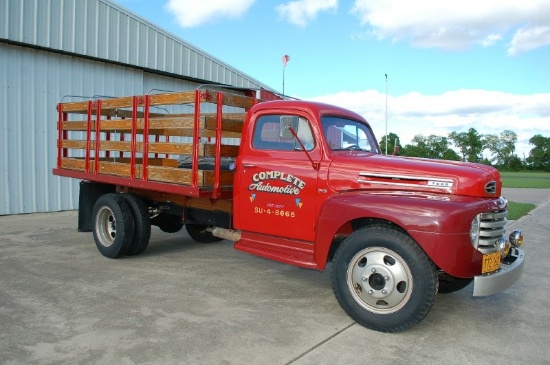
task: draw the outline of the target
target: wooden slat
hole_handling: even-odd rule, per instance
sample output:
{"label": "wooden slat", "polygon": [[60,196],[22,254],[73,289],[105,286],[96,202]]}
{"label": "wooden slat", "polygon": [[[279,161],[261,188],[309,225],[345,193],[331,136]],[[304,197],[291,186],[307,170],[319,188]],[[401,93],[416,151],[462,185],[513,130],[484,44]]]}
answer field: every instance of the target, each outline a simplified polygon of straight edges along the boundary
{"label": "wooden slat", "polygon": [[[64,121],[66,122],[62,122],[62,129],[66,131],[86,131],[87,129],[87,122],[85,121]],[[95,131],[95,122],[91,122],[91,129]]]}
{"label": "wooden slat", "polygon": [[150,95],[150,105],[159,105],[182,104],[195,103],[195,91],[189,91],[187,92],[170,93],[162,94],[156,94]]}
{"label": "wooden slat", "polygon": [[[235,132],[242,132],[244,122],[245,114],[236,114],[232,115],[228,114],[222,114],[222,131]],[[216,130],[217,126],[216,115],[212,116],[205,116],[205,129]]]}
{"label": "wooden slat", "polygon": [[[131,150],[131,142],[129,141],[109,141],[103,140],[101,141],[100,142],[100,150],[119,151],[130,152]],[[141,150],[142,146],[140,142],[136,142],[136,150],[139,151]]]}
{"label": "wooden slat", "polygon": [[[192,181],[192,170],[186,169],[165,167],[149,166],[149,179],[153,181],[159,181],[187,185],[191,185]],[[214,172],[210,171],[198,170],[198,185],[202,187],[207,186],[212,186],[214,183]],[[232,185],[234,176],[233,172],[223,171],[220,174],[220,185],[225,186]]]}
{"label": "wooden slat", "polygon": [[84,101],[80,102],[74,102],[62,103],[64,112],[75,112],[86,113],[88,108],[88,101]]}
{"label": "wooden slat", "polygon": [[[149,179],[153,181],[172,183],[183,185],[191,185],[192,181],[192,171],[189,169],[184,169],[175,167],[157,166],[149,165]],[[100,168],[99,173],[104,174],[122,177],[130,177],[130,164],[122,162],[115,162],[103,160],[99,164]],[[82,158],[63,158],[61,168],[66,169],[80,171],[85,171],[85,160]],[[198,170],[198,185],[202,187],[213,186],[214,182],[214,172],[210,171]],[[220,171],[220,186],[231,186],[233,182],[234,173],[230,171]],[[136,178],[141,179],[142,164],[136,164]],[[90,172],[94,172],[94,161],[90,160]]]}
{"label": "wooden slat", "polygon": [[[239,146],[229,145],[222,145],[221,148],[221,156],[228,157],[234,157],[238,156],[239,148]],[[205,145],[204,146],[204,152],[203,156],[215,156],[215,145],[211,144],[207,144]]]}
{"label": "wooden slat", "polygon": [[[155,118],[149,120],[149,129],[190,129],[194,128],[195,120],[194,122],[194,117],[175,117]],[[204,129],[204,118],[200,118],[199,128]]]}
{"label": "wooden slat", "polygon": [[84,171],[85,169],[85,160],[83,159],[69,158],[62,158],[61,167],[62,168],[72,170],[80,171]]}
{"label": "wooden slat", "polygon": [[[223,93],[223,105],[230,106],[238,107],[242,108],[247,109],[251,108],[254,104],[254,99],[250,97],[233,94]],[[201,95],[201,101],[217,104],[217,97],[218,91],[210,90],[205,90]]]}
{"label": "wooden slat", "polygon": [[117,162],[110,162],[102,161],[99,165],[99,173],[123,177],[130,177],[130,164]]}
{"label": "wooden slat", "polygon": [[101,109],[105,109],[128,108],[133,106],[133,97],[122,97],[118,98],[109,98],[101,99]]}
{"label": "wooden slat", "polygon": [[[192,183],[192,175],[191,170],[177,168],[165,167],[153,166],[149,166],[148,172],[150,180],[155,181],[174,183],[176,184],[191,185]],[[199,181],[203,180],[202,179],[202,174],[199,170]]]}
{"label": "wooden slat", "polygon": [[86,149],[87,140],[62,140],[61,142],[61,146],[62,148],[79,149]]}
{"label": "wooden slat", "polygon": [[[190,155],[193,154],[192,143],[163,142],[149,142],[149,153],[172,154]],[[100,150],[131,152],[131,148],[130,141],[110,141],[102,140],[100,143]],[[61,148],[76,149],[86,149],[86,140],[61,140]],[[231,145],[221,145],[221,156],[230,157],[237,157],[239,150],[239,146]],[[215,144],[199,144],[199,156],[215,156]],[[143,147],[142,142],[136,142],[136,151],[138,152],[142,151]]]}
{"label": "wooden slat", "polygon": [[[162,117],[160,118],[150,118],[149,123],[150,131],[165,131],[166,135],[180,135],[178,134],[171,134],[174,129],[192,130],[194,126],[194,117]],[[132,123],[131,119],[116,119],[112,120],[101,120],[101,132],[114,131],[131,131],[132,127]],[[222,131],[227,132],[232,132],[241,133],[243,127],[244,121],[238,117],[244,114],[232,115],[228,115],[224,114],[222,121]],[[83,131],[87,130],[87,121],[64,121],[62,125],[63,130],[72,131]],[[201,122],[199,128],[215,131],[217,126],[215,116],[209,115],[209,116],[199,118]],[[136,122],[137,132],[142,134],[144,125],[144,118],[139,118]],[[91,130],[95,132],[95,121],[91,123]]]}
{"label": "wooden slat", "polygon": [[[167,142],[149,142],[149,153],[174,154],[179,154],[190,155],[193,153],[193,149],[192,144],[177,143]],[[201,148],[201,153],[199,153],[199,156],[204,156],[202,151],[205,147]]]}
{"label": "wooden slat", "polygon": [[[223,186],[231,186],[233,183],[234,173],[230,171],[220,171],[220,185]],[[214,171],[203,171],[203,185],[201,186],[213,186],[214,184]]]}
{"label": "wooden slat", "polygon": [[[193,137],[193,129],[169,129],[167,130],[158,131],[158,135],[176,136],[185,137]],[[221,132],[222,138],[241,138],[242,134],[237,132],[226,132],[225,131]],[[216,137],[216,131],[210,130],[200,130],[200,137]]]}

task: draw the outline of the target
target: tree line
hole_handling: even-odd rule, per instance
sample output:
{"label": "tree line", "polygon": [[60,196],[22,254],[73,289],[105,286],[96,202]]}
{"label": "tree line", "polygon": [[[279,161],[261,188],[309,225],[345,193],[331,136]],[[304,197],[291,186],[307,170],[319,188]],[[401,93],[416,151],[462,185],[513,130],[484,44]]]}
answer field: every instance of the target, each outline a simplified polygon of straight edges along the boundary
{"label": "tree line", "polygon": [[[400,145],[398,134],[390,133],[379,141],[381,151],[386,151],[386,143],[388,143],[387,152],[402,156],[430,158],[482,163],[493,166],[501,170],[509,170],[516,171],[523,170],[546,171],[550,172],[550,138],[538,134],[529,139],[529,144],[533,146],[528,156],[519,157],[516,153],[515,145],[517,141],[517,134],[510,130],[505,130],[499,134],[479,134],[476,129],[471,128],[466,132],[452,132],[445,136],[430,135],[426,136],[419,134],[412,139],[411,143],[404,146]],[[489,151],[490,158],[484,157],[483,151]]]}

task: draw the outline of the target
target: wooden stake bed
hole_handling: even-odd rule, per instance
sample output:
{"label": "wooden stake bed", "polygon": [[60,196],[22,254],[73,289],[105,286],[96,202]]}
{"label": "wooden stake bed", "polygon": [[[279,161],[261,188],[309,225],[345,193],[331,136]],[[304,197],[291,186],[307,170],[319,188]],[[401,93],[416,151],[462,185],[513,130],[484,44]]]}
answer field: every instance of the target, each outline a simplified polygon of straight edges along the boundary
{"label": "wooden stake bed", "polygon": [[[58,175],[117,185],[126,189],[138,189],[142,191],[153,191],[181,196],[216,199],[232,197],[233,172],[224,168],[224,163],[238,155],[240,138],[247,110],[259,101],[255,98],[209,90],[195,91],[92,100],[81,102],[58,103],[58,146],[57,165],[53,172]],[[212,163],[205,169],[204,158]],[[182,160],[192,161],[183,165]]]}

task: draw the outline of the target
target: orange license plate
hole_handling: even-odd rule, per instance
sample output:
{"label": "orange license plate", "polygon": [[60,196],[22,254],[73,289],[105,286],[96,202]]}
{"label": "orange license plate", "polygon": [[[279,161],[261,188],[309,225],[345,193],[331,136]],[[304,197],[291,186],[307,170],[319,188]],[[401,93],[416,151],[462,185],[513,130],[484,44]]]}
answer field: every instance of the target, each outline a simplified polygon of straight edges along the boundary
{"label": "orange license plate", "polygon": [[501,260],[500,261],[501,256],[499,252],[494,252],[494,253],[483,255],[482,268],[482,274],[483,274],[497,270],[500,266]]}

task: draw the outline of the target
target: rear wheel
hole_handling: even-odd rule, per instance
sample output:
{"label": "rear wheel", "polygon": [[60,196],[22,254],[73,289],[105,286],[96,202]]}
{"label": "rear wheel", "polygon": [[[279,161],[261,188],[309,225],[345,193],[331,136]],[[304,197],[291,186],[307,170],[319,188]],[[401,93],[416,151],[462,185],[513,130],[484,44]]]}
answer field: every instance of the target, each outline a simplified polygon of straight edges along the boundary
{"label": "rear wheel", "polygon": [[147,247],[151,236],[151,226],[149,210],[142,198],[132,194],[122,194],[122,197],[126,199],[132,211],[134,220],[134,232],[132,241],[129,249],[126,254],[130,256],[141,254]]}
{"label": "rear wheel", "polygon": [[117,258],[123,256],[130,248],[134,231],[134,221],[131,209],[126,200],[121,195],[115,194],[104,194],[96,202],[93,209],[93,213],[94,225],[93,234],[96,245],[101,254],[109,258]]}
{"label": "rear wheel", "polygon": [[201,243],[210,243],[214,242],[221,241],[221,238],[213,236],[211,231],[208,231],[208,225],[190,224],[186,224],[185,226],[188,233],[191,238],[195,241]]}
{"label": "rear wheel", "polygon": [[333,290],[342,308],[358,323],[368,328],[383,332],[398,332],[410,328],[422,320],[431,309],[437,290],[437,274],[434,266],[419,246],[407,235],[389,227],[376,226],[358,230],[345,239],[335,253],[331,278]]}

